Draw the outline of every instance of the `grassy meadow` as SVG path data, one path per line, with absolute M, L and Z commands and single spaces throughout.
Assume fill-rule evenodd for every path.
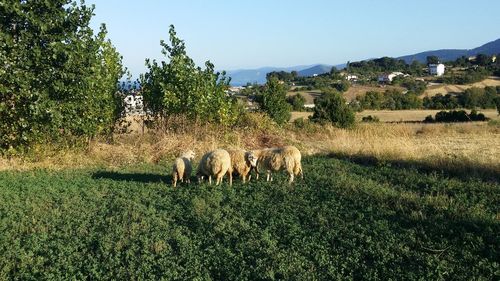
M 0 279 L 38 280 L 43 279 L 154 279 L 178 280 L 195 279 L 253 280 L 257 279 L 316 280 L 360 279 L 435 280 L 492 280 L 499 277 L 500 183 L 481 178 L 467 178 L 442 172 L 403 167 L 326 155 L 304 158 L 305 180 L 288 187 L 282 174 L 272 184 L 257 180 L 243 186 L 238 179 L 233 186 L 182 185 L 176 189 L 172 188 L 164 166 L 155 164 L 127 165 L 118 169 L 99 167 L 81 169 L 12 171 L 0 171 L 0 251 Z

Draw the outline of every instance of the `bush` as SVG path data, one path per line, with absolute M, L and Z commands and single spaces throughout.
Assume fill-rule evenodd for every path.
M 370 122 L 375 123 L 380 121 L 378 117 L 370 115 L 362 117 L 362 122 Z
M 298 94 L 291 96 L 288 98 L 288 102 L 291 104 L 293 111 L 303 111 L 304 109 L 305 99 L 301 94 Z
M 347 105 L 345 100 L 339 92 L 333 91 L 325 91 L 324 94 L 315 100 L 315 106 L 313 115 L 310 119 L 316 122 L 330 122 L 334 125 L 341 128 L 348 128 L 353 126 L 355 122 L 355 117 L 354 113 L 351 108 Z
M 480 121 L 484 121 L 489 120 L 482 113 L 478 113 L 474 110 L 469 114 L 463 110 L 454 111 L 441 111 L 436 114 L 434 120 L 430 115 L 425 118 L 424 122 L 428 123 L 431 122 L 463 122 Z

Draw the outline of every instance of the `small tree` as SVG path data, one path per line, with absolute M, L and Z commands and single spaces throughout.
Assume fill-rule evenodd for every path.
M 315 100 L 315 104 L 314 113 L 310 120 L 317 122 L 331 122 L 336 126 L 342 128 L 348 128 L 353 126 L 355 121 L 355 117 L 354 113 L 351 108 L 347 105 L 345 100 L 339 92 L 333 91 L 326 91 L 323 95 Z
M 271 77 L 265 86 L 262 94 L 261 101 L 261 109 L 271 117 L 274 121 L 280 125 L 284 124 L 288 122 L 291 116 L 290 112 L 292 107 L 286 102 L 286 97 L 287 90 L 284 84 L 280 83 L 275 77 Z
M 296 111 L 301 111 L 304 109 L 305 99 L 299 92 L 298 94 L 291 96 L 288 99 L 288 101 L 291 105 L 293 110 Z
M 205 69 L 196 66 L 193 60 L 187 55 L 184 41 L 177 37 L 174 26 L 172 24 L 169 29 L 170 45 L 161 40 L 162 52 L 169 60 L 168 64 L 165 60 L 161 62 L 146 60 L 146 65 L 150 71 L 141 76 L 141 80 L 145 105 L 155 117 L 165 117 L 170 115 L 181 114 L 193 120 L 202 120 L 210 122 L 215 122 L 225 125 L 231 125 L 236 122 L 238 113 L 235 109 L 234 102 L 225 92 L 229 85 L 230 79 L 225 76 L 225 72 L 220 73 L 214 71 L 214 66 L 209 60 L 205 64 Z

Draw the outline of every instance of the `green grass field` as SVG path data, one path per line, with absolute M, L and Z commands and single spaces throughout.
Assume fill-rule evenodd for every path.
M 166 168 L 156 165 L 147 165 L 114 171 L 103 168 L 54 171 L 38 170 L 22 172 L 0 172 L 0 279 L 38 280 L 45 279 L 106 279 L 229 280 L 343 280 L 347 279 L 416 280 L 494 280 L 500 278 L 500 184 L 490 179 L 470 178 L 415 168 L 403 168 L 389 163 L 372 165 L 367 161 L 353 161 L 324 156 L 304 158 L 303 163 L 306 179 L 291 187 L 286 184 L 284 175 L 275 178 L 274 184 L 257 180 L 243 186 L 238 179 L 231 189 L 227 184 L 218 187 L 193 184 L 172 189 Z

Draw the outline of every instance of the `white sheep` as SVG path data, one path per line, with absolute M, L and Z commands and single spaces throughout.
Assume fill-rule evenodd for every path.
M 251 154 L 257 158 L 257 163 L 255 166 L 257 173 L 262 169 L 266 171 L 267 176 L 266 181 L 272 180 L 271 172 L 276 171 L 282 170 L 286 170 L 289 176 L 289 183 L 292 183 L 294 181 L 294 177 L 300 174 L 303 180 L 303 173 L 301 163 L 301 153 L 296 147 L 292 146 L 286 146 L 281 148 L 270 148 L 252 151 Z
M 211 151 L 205 154 L 200 161 L 196 174 L 198 178 L 200 184 L 204 176 L 207 176 L 209 180 L 209 184 L 213 183 L 212 182 L 212 177 L 215 177 L 217 186 L 222 182 L 223 175 L 228 174 L 229 178 L 229 184 L 232 185 L 232 171 L 231 161 L 229 153 L 225 150 L 221 149 L 216 149 L 218 150 Z
M 252 169 L 252 167 L 256 166 L 257 158 L 250 152 L 240 149 L 235 149 L 233 150 L 227 150 L 230 156 L 232 167 L 233 172 L 237 172 L 242 179 L 243 183 L 247 182 L 247 175 L 249 181 L 251 177 L 249 174 Z
M 192 170 L 192 167 L 191 162 L 194 158 L 195 157 L 195 153 L 191 150 L 184 152 L 180 157 L 176 158 L 172 167 L 173 188 L 174 186 L 175 188 L 178 180 L 184 183 L 184 178 L 188 184 L 189 182 L 190 184 L 190 178 Z

